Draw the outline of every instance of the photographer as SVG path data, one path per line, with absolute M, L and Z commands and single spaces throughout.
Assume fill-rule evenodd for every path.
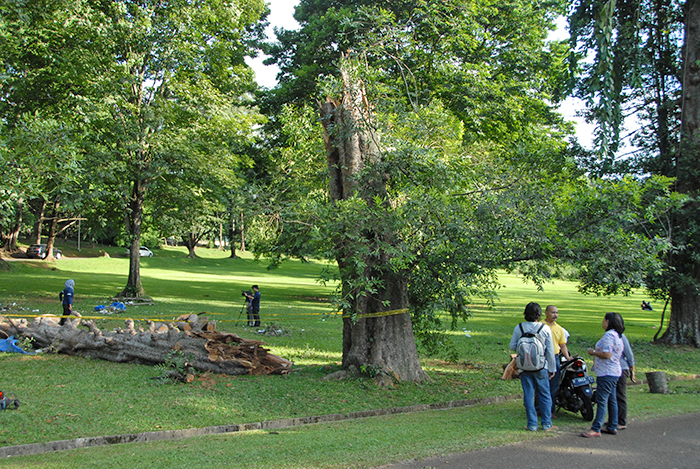
M 253 292 L 243 292 L 243 294 L 249 300 L 248 309 L 248 325 L 254 327 L 260 327 L 260 315 L 259 317 L 260 301 L 261 295 L 259 290 L 258 285 L 254 285 L 250 288 L 252 288 Z

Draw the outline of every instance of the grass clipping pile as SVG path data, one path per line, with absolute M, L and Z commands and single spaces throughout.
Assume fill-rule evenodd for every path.
M 101 359 L 114 362 L 156 365 L 165 363 L 169 354 L 177 350 L 190 357 L 189 364 L 198 371 L 237 375 L 288 374 L 291 370 L 293 362 L 269 353 L 261 341 L 241 338 L 236 334 L 215 331 L 215 323 L 192 314 L 179 317 L 171 323 L 158 326 L 147 320 L 148 329 L 135 329 L 133 320 L 127 319 L 125 329 L 118 328 L 110 332 L 102 332 L 91 319 L 70 318 L 62 327 L 57 316 L 41 316 L 30 322 L 25 319 L 14 319 L 0 315 L 0 330 L 9 336 L 20 338 L 32 338 L 34 347 L 57 353 Z

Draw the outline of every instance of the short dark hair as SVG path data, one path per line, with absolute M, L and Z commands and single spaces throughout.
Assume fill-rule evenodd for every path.
M 524 312 L 524 316 L 527 321 L 533 322 L 539 320 L 542 314 L 541 308 L 539 304 L 534 302 L 531 302 L 526 305 Z
M 609 322 L 607 330 L 615 330 L 620 337 L 625 330 L 624 326 L 624 322 L 621 315 L 618 313 L 610 312 L 605 315 L 604 319 L 608 320 Z
M 260 290 L 259 289 L 258 285 L 252 285 L 251 289 L 252 287 L 252 289 L 256 289 Z

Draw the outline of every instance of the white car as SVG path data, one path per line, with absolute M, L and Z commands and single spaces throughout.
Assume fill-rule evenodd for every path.
M 153 252 L 148 248 L 142 245 L 139 249 L 139 256 L 142 257 L 153 257 Z M 130 254 L 130 249 L 127 249 L 127 256 L 131 255 Z

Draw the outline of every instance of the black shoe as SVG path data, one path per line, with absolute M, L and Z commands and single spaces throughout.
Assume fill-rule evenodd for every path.
M 617 430 L 612 430 L 607 427 L 603 427 L 601 430 L 601 434 L 602 433 L 613 435 L 617 435 Z

